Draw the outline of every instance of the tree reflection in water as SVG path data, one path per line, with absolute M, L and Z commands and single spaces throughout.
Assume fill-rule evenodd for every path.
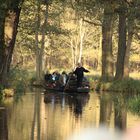
M 104 93 L 100 95 L 100 124 L 105 125 L 109 127 L 111 123 L 112 110 L 113 106 L 112 107 L 113 104 L 110 94 L 106 94 Z
M 140 117 L 135 116 L 127 111 L 128 101 L 122 94 L 116 93 L 102 93 L 98 94 L 94 93 L 86 94 L 70 94 L 49 92 L 44 95 L 41 94 L 41 91 L 34 91 L 36 92 L 26 94 L 22 96 L 18 102 L 14 103 L 14 100 L 10 101 L 10 104 L 5 102 L 5 107 L 6 105 L 8 116 L 7 114 L 8 129 L 7 129 L 9 136 L 9 140 L 18 140 L 20 136 L 24 140 L 64 140 L 68 137 L 75 131 L 78 133 L 82 128 L 90 127 L 94 127 L 98 128 L 99 124 L 103 124 L 112 129 L 116 127 L 120 128 L 121 130 L 135 125 Z M 1 136 L 2 131 L 1 130 L 0 135 Z M 0 125 L 2 126 L 2 122 Z
M 8 140 L 8 133 L 7 120 L 7 116 L 6 109 L 5 108 L 0 106 L 0 140 Z
M 119 93 L 121 94 L 117 94 L 119 95 L 115 96 L 114 101 L 114 119 L 115 127 L 121 130 L 125 130 L 126 129 L 127 121 L 127 103 L 125 97 L 124 98 L 123 94 Z
M 40 140 L 40 126 L 41 128 L 40 123 L 41 125 L 40 120 L 41 122 L 40 117 L 40 110 L 41 96 L 40 98 L 41 94 L 40 96 L 40 90 L 38 89 L 36 89 L 35 99 L 34 106 L 34 112 L 32 124 L 31 133 L 31 140 L 38 139 L 36 140 Z M 38 138 L 35 138 L 35 134 L 36 136 Z
M 70 110 L 74 112 L 76 118 L 80 117 L 82 114 L 83 108 L 86 104 L 87 103 L 88 103 L 90 96 L 89 94 L 79 94 L 75 93 L 69 94 L 55 93 L 57 94 L 53 93 L 48 93 L 50 94 L 46 94 L 45 98 L 44 96 L 44 101 L 47 105 L 47 103 L 51 103 L 54 107 L 54 104 L 61 104 L 62 110 L 65 106 L 65 105 L 66 100 L 69 106 Z
M 116 128 L 120 130 L 124 130 L 126 129 L 127 115 L 126 100 L 122 93 L 104 93 L 100 94 L 100 124 L 103 124 L 109 127 L 111 127 L 113 127 L 113 125 L 111 126 L 111 120 L 112 116 L 114 116 L 113 119 L 114 117 L 113 123 L 114 121 L 114 126 Z

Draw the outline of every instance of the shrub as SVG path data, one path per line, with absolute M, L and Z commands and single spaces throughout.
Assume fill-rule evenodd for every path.
M 129 99 L 128 108 L 131 112 L 135 114 L 140 115 L 140 96 L 134 98 L 130 100 Z
M 11 84 L 9 86 L 15 89 L 16 92 L 24 92 L 26 88 L 29 84 L 29 75 L 27 70 L 19 69 L 20 68 L 15 68 L 11 70 L 10 73 L 9 77 L 9 81 L 7 81 Z
M 119 92 L 123 92 L 127 94 L 135 94 L 133 93 L 138 94 L 140 93 L 140 82 L 139 80 L 135 80 L 130 78 L 131 79 L 126 79 L 110 82 L 106 82 L 98 81 L 98 83 L 96 87 L 96 90 L 100 91 L 104 91 Z
M 8 97 L 13 97 L 14 95 L 14 89 L 4 89 L 2 92 L 3 96 Z
M 129 94 L 132 93 L 134 94 L 135 92 L 135 94 L 140 93 L 140 81 L 139 80 L 135 80 L 130 78 L 131 79 L 126 79 L 118 81 L 114 81 L 111 85 L 109 89 L 109 90 L 117 92 L 124 92 Z

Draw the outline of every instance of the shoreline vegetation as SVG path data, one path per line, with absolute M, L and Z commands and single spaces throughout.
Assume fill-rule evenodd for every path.
M 98 73 L 92 73 L 88 75 L 87 76 L 90 82 L 91 90 L 101 92 L 99 91 L 107 92 L 105 91 L 110 92 L 121 92 L 125 94 L 125 93 L 140 94 L 140 74 L 138 73 L 130 73 L 130 77 L 129 78 L 125 78 L 121 80 L 113 80 L 109 82 L 102 81 L 101 78 L 100 74 Z
M 110 82 L 106 82 L 102 81 L 99 80 L 97 83 L 95 82 L 94 90 L 97 91 L 101 91 L 116 92 L 129 93 L 136 94 L 140 93 L 140 80 L 138 80 L 131 78 L 127 78 L 129 79 L 118 80 Z
M 99 73 L 95 72 L 89 72 L 91 73 L 84 75 L 89 79 L 91 90 L 91 92 L 96 92 L 100 94 L 101 96 L 105 94 L 106 93 L 114 93 L 110 96 L 112 96 L 112 100 L 117 100 L 117 101 L 121 98 L 123 98 L 125 103 L 127 102 L 127 108 L 133 113 L 137 115 L 140 115 L 140 109 L 139 111 L 140 105 L 140 82 L 139 75 L 135 73 L 135 77 L 133 73 L 130 75 L 133 75 L 133 78 L 131 77 L 127 79 L 120 80 L 109 82 L 105 82 L 101 81 L 101 77 Z M 12 72 L 10 78 L 10 83 L 9 87 L 5 88 L 3 88 L 0 84 L 0 102 L 7 97 L 19 96 L 17 95 L 21 94 L 23 95 L 23 94 L 27 88 L 28 87 L 32 85 L 32 83 L 36 81 L 35 76 L 36 75 L 32 72 L 31 72 L 16 70 L 16 72 Z M 24 76 L 27 75 L 29 76 Z
M 101 77 L 99 72 L 91 71 L 90 73 L 85 75 L 89 80 L 91 89 L 91 91 L 104 92 L 121 92 L 125 94 L 126 93 L 139 94 L 140 92 L 140 81 L 139 77 L 140 77 L 139 73 L 131 73 L 130 75 L 131 77 L 126 79 L 120 80 L 115 80 L 117 81 L 112 80 L 111 82 L 105 82 L 101 80 Z M 31 85 L 36 81 L 35 77 L 35 73 L 34 72 L 30 72 L 23 70 L 16 69 L 16 70 L 11 71 L 11 75 L 9 75 L 9 85 L 7 89 L 3 88 L 0 84 L 0 97 L 3 95 L 9 96 L 9 93 L 13 95 L 18 92 L 25 92 L 26 88 L 26 87 Z M 5 92 L 8 91 L 8 93 Z

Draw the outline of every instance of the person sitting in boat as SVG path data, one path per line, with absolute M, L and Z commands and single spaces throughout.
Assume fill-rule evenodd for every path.
M 52 80 L 55 81 L 56 79 L 56 72 L 53 72 L 52 75 Z
M 64 87 L 66 84 L 68 77 L 65 71 L 63 71 L 59 79 L 59 82 L 62 87 Z
M 44 74 L 44 78 L 45 82 L 50 82 L 52 79 L 52 75 L 47 71 L 45 75 Z
M 60 73 L 57 71 L 55 71 L 56 74 L 55 81 L 58 81 L 60 77 Z
M 79 64 L 78 62 L 77 67 L 73 73 L 77 76 L 77 88 L 82 87 L 82 83 L 84 75 L 84 72 L 89 72 L 89 70 L 88 70 L 81 66 L 83 65 L 80 63 Z
M 54 71 L 56 72 L 53 72 L 52 76 L 53 86 L 55 87 L 59 86 L 59 79 L 60 75 L 58 71 Z
M 60 76 L 59 72 L 58 71 L 54 71 L 56 72 L 53 72 L 52 77 L 53 82 L 54 81 L 58 81 Z

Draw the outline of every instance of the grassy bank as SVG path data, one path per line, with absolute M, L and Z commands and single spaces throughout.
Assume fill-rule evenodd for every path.
M 136 76 L 135 74 L 135 78 L 130 78 L 116 81 L 108 82 L 104 82 L 100 80 L 101 78 L 99 74 L 96 74 L 98 75 L 92 73 L 92 74 L 85 75 L 88 77 L 88 78 L 90 82 L 91 88 L 92 90 L 101 91 L 117 92 L 121 92 L 134 93 L 140 93 L 140 79 L 136 78 Z M 133 75 L 134 77 L 134 74 Z

